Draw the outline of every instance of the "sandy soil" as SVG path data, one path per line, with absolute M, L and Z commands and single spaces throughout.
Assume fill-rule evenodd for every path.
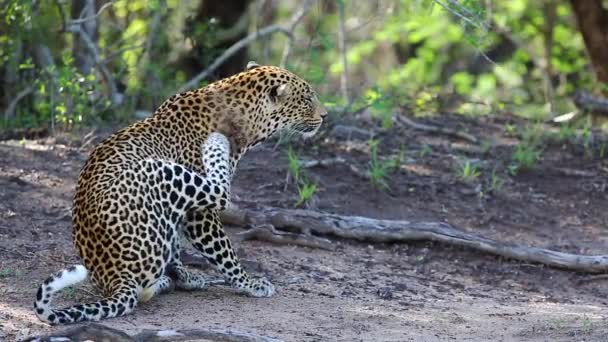
M 381 244 L 335 241 L 338 249 L 330 251 L 252 241 L 236 241 L 238 253 L 251 272 L 268 276 L 277 287 L 277 295 L 268 299 L 246 298 L 220 286 L 199 292 L 172 292 L 140 306 L 132 315 L 102 322 L 109 326 L 135 333 L 145 329 L 214 327 L 235 329 L 295 341 L 608 341 L 608 278 L 564 271 L 495 257 L 435 243 Z M 577 253 L 607 254 L 608 230 L 608 161 L 588 155 L 576 144 L 550 144 L 537 168 L 511 177 L 505 172 L 515 140 L 504 135 L 503 122 L 492 119 L 471 120 L 451 117 L 444 123 L 494 142 L 490 149 L 402 128 L 380 133 L 382 156 L 395 156 L 403 145 L 405 156 L 401 169 L 390 176 L 387 190 L 380 190 L 350 171 L 348 164 L 306 169 L 308 176 L 319 184 L 319 192 L 310 207 L 333 212 L 382 218 L 443 220 L 490 238 Z M 30 141 L 0 141 L 0 340 L 13 341 L 37 334 L 60 330 L 39 322 L 31 310 L 37 286 L 50 274 L 78 261 L 71 243 L 70 210 L 76 177 L 91 148 L 76 138 L 61 137 Z M 285 148 L 267 144 L 250 153 L 241 163 L 233 191 L 243 203 L 254 201 L 268 205 L 292 207 L 298 197 L 292 184 L 284 185 L 287 165 Z M 366 140 L 328 133 L 312 147 L 295 144 L 302 159 L 323 159 L 339 155 L 364 171 L 369 159 Z M 455 170 L 462 159 L 477 159 L 483 174 L 471 184 L 459 181 Z M 57 298 L 57 307 L 94 298 L 94 289 L 86 284 Z M 500 191 L 487 192 L 493 169 L 505 182 Z M 234 235 L 243 229 L 231 226 L 229 233 Z M 576 176 L 563 170 L 583 171 Z M 219 275 L 205 269 L 213 279 Z

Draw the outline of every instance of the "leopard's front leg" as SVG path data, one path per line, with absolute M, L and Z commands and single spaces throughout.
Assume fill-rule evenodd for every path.
M 241 266 L 228 238 L 225 233 L 216 210 L 209 210 L 199 209 L 188 214 L 184 223 L 184 231 L 186 236 L 194 247 L 204 255 L 208 260 L 225 278 L 232 286 L 251 296 L 258 297 L 271 297 L 274 293 L 274 287 L 269 281 L 264 278 L 253 278 Z

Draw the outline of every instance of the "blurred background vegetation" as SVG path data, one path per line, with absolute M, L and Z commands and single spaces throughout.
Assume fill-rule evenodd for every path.
M 199 86 L 242 70 L 249 59 L 263 64 L 284 65 L 315 85 L 323 101 L 332 112 L 342 115 L 368 109 L 381 127 L 390 127 L 397 112 L 420 116 L 454 113 L 469 116 L 515 114 L 537 123 L 564 114 L 585 111 L 575 106 L 572 97 L 580 91 L 600 103 L 608 91 L 608 0 L 516 0 L 502 1 L 480 0 L 327 0 L 309 1 L 267 0 L 186 0 L 2 0 L 0 6 L 0 74 L 3 80 L 0 90 L 1 129 L 38 127 L 53 131 L 95 126 L 116 125 L 149 115 L 164 99 L 181 90 Z M 235 43 L 243 49 L 229 50 Z

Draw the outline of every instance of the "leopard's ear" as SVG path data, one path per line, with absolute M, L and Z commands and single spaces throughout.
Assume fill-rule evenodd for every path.
M 270 98 L 275 102 L 276 102 L 284 98 L 284 97 L 290 93 L 290 89 L 286 83 L 281 84 L 276 86 L 273 86 L 270 90 Z
M 250 61 L 247 63 L 246 70 L 248 70 L 254 69 L 260 66 L 257 62 L 253 61 Z

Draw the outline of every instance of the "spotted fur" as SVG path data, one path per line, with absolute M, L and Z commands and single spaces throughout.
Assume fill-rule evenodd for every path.
M 179 257 L 181 235 L 185 237 L 226 279 L 232 286 L 251 296 L 268 297 L 274 293 L 274 286 L 267 279 L 251 277 L 241 266 L 221 225 L 218 214 L 229 202 L 231 178 L 238 161 L 247 150 L 280 130 L 294 130 L 306 135 L 314 134 L 327 114 L 309 84 L 292 73 L 281 68 L 250 63 L 246 71 L 199 89 L 175 95 L 163 103 L 152 116 L 115 133 L 95 148 L 80 174 L 73 207 L 73 236 L 76 248 L 84 264 L 68 268 L 49 278 L 40 286 L 34 306 L 35 311 L 40 319 L 52 324 L 62 324 L 120 316 L 130 313 L 139 302 L 145 302 L 155 295 L 173 288 L 192 290 L 206 288 L 205 278 L 184 268 Z M 65 287 L 76 284 L 88 277 L 103 292 L 105 299 L 58 310 L 49 307 L 53 294 Z

